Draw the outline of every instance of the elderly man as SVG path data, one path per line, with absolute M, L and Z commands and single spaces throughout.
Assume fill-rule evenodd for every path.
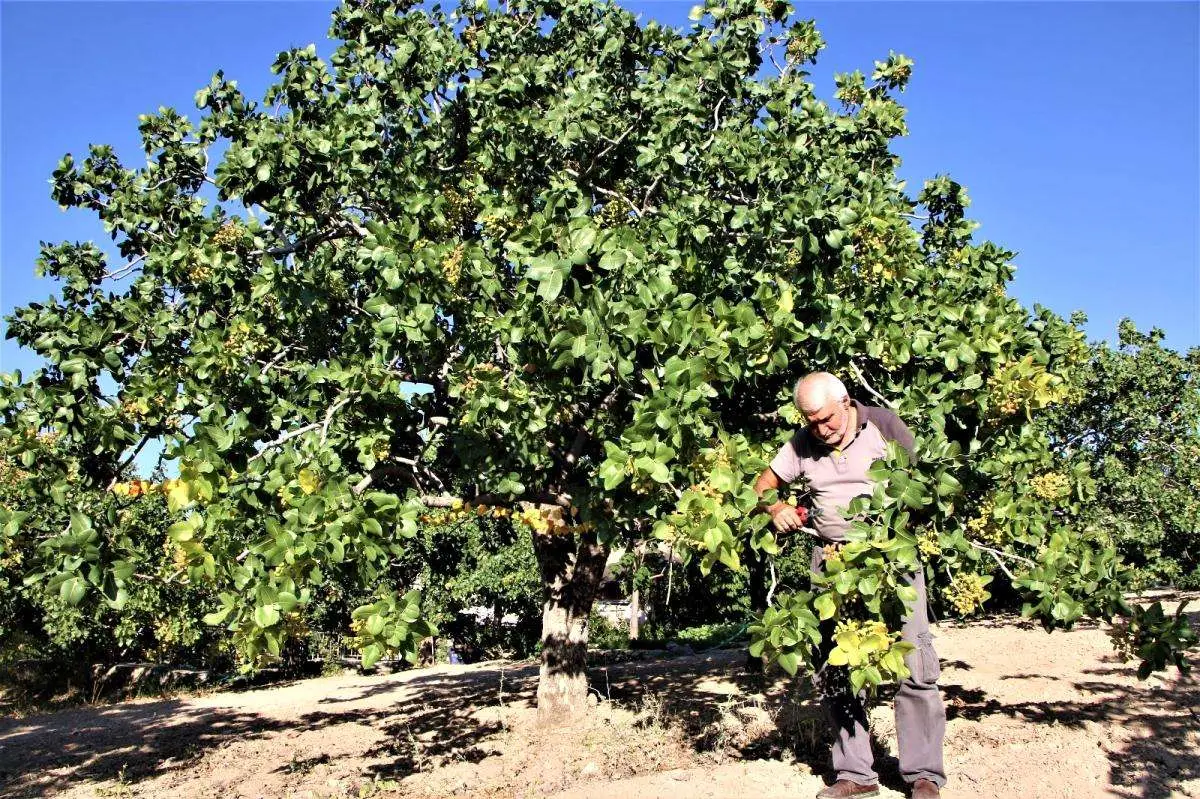
M 871 494 L 873 487 L 867 472 L 873 462 L 885 455 L 887 441 L 895 441 L 911 452 L 914 437 L 897 415 L 890 410 L 863 405 L 849 398 L 845 385 L 832 374 L 820 372 L 805 376 L 795 385 L 794 400 L 808 422 L 779 451 L 754 486 L 759 495 L 804 477 L 817 511 L 812 517 L 812 531 L 823 542 L 836 544 L 845 540 L 849 525 L 842 512 L 854 497 Z M 937 684 L 940 669 L 929 630 L 923 570 L 919 570 L 910 577 L 919 597 L 904 623 L 902 637 L 916 648 L 905 660 L 911 674 L 901 684 L 894 700 L 900 767 L 904 780 L 912 785 L 913 799 L 935 799 L 945 781 L 942 751 L 946 717 Z M 817 794 L 819 799 L 878 795 L 878 776 L 874 770 L 866 713 L 861 696 L 854 695 L 847 683 L 839 690 L 823 691 L 825 703 L 838 734 L 831 751 L 837 781 Z M 800 531 L 806 523 L 797 509 L 782 501 L 767 508 L 779 532 Z M 813 555 L 813 571 L 823 568 L 824 550 L 816 545 Z M 832 630 L 823 629 L 826 645 Z

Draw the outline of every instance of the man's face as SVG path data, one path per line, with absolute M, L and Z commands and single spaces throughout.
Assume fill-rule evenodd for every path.
M 808 423 L 808 427 L 811 434 L 823 443 L 832 446 L 839 444 L 845 437 L 849 423 L 849 413 L 850 401 L 847 396 L 839 400 L 828 400 L 820 409 L 813 411 L 807 410 L 803 411 Z

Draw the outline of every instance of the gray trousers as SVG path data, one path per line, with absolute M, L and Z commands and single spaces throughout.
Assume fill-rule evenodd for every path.
M 927 598 L 923 568 L 908 578 L 917 591 L 917 600 L 903 624 L 901 639 L 917 647 L 904 658 L 911 675 L 901 682 L 894 699 L 899 764 L 902 777 L 908 783 L 924 778 L 942 787 L 946 782 L 943 760 L 943 743 L 946 722 L 945 711 L 937 684 L 940 666 L 929 628 Z M 819 660 L 820 664 L 814 679 L 838 736 L 832 746 L 832 763 L 838 778 L 862 784 L 874 784 L 879 781 L 873 763 L 864 693 L 854 695 L 844 668 L 826 667 L 823 660 L 832 649 L 833 623 L 827 622 L 822 624 L 822 647 Z M 816 573 L 823 568 L 823 552 L 819 546 L 814 549 L 812 567 Z

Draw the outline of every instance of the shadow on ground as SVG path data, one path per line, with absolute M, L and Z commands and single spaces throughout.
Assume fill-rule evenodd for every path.
M 69 710 L 32 718 L 0 721 L 0 796 L 49 797 L 81 782 L 119 779 L 133 783 L 155 773 L 188 767 L 210 748 L 221 746 L 226 741 L 260 737 L 278 730 L 282 726 L 253 713 L 236 712 L 228 709 L 189 707 L 180 699 Z
M 535 701 L 537 667 L 529 663 L 458 671 L 442 669 L 388 677 L 320 700 L 315 711 L 283 719 L 218 707 L 196 707 L 178 699 L 72 710 L 26 719 L 0 720 L 0 796 L 49 797 L 75 784 L 120 779 L 128 784 L 192 766 L 206 753 L 237 741 L 348 724 L 366 725 L 382 732 L 385 740 L 363 756 L 372 763 L 363 776 L 396 779 L 452 761 L 478 762 L 493 753 L 506 725 L 500 708 L 528 711 Z M 828 728 L 807 679 L 765 682 L 744 668 L 744 650 L 718 650 L 690 656 L 629 661 L 591 669 L 588 677 L 596 697 L 642 711 L 643 723 L 678 725 L 695 751 L 749 760 L 794 757 L 820 775 L 828 769 Z M 954 684 L 951 670 L 942 684 L 950 717 L 977 721 L 1001 714 L 1036 724 L 1084 725 L 1088 721 L 1129 731 L 1128 744 L 1108 753 L 1113 793 L 1126 799 L 1166 799 L 1184 780 L 1200 778 L 1200 755 L 1185 751 L 1188 733 L 1200 723 L 1200 685 L 1171 675 L 1161 684 L 1130 684 L 1134 666 L 1111 660 L 1074 686 L 1091 696 L 1078 701 L 1003 702 L 981 691 Z M 884 786 L 904 791 L 896 759 L 884 747 L 877 747 L 877 764 Z M 293 770 L 308 770 L 323 762 L 319 755 L 281 767 Z M 1130 779 L 1129 762 L 1140 763 L 1150 778 Z M 381 704 L 368 710 L 344 705 L 376 697 Z M 966 672 L 970 663 L 945 664 Z
M 537 669 L 528 666 L 455 674 L 420 674 L 404 680 L 403 686 L 392 680 L 383 680 L 352 695 L 320 700 L 331 707 L 294 718 L 278 718 L 220 707 L 195 707 L 180 699 L 73 709 L 22 719 L 0 719 L 0 796 L 49 797 L 80 783 L 116 780 L 128 784 L 193 766 L 206 752 L 237 742 L 346 724 L 364 724 L 384 731 L 388 742 L 366 755 L 388 760 L 388 766 L 377 770 L 380 777 L 399 778 L 427 766 L 439 757 L 478 758 L 486 754 L 479 744 L 501 730 L 498 722 L 475 720 L 472 715 L 481 708 L 499 704 L 533 706 Z M 336 709 L 337 704 L 402 691 L 397 700 L 372 711 Z M 294 761 L 283 766 L 287 770 L 303 770 L 319 764 L 320 757 Z
M 1126 743 L 1105 750 L 1109 764 L 1110 794 L 1127 799 L 1165 799 L 1177 795 L 1182 782 L 1200 778 L 1200 753 L 1189 749 L 1188 735 L 1200 729 L 1200 683 L 1171 669 L 1155 683 L 1128 684 L 1136 676 L 1136 664 L 1124 664 L 1111 657 L 1107 666 L 1086 671 L 1099 679 L 1074 681 L 1072 686 L 1090 697 L 1079 701 L 1002 702 L 981 690 L 953 684 L 942 685 L 949 717 L 984 722 L 989 716 L 1002 715 L 1039 725 L 1057 724 L 1082 729 L 1088 722 L 1123 730 L 1127 737 Z M 1046 675 L 1012 675 L 1013 679 Z

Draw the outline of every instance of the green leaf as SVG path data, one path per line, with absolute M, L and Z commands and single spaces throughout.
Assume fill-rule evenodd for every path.
M 67 579 L 60 584 L 59 595 L 61 600 L 66 604 L 70 606 L 77 606 L 82 600 L 88 591 L 88 587 L 85 581 L 79 577 L 75 576 Z
M 563 285 L 563 272 L 557 268 L 548 273 L 544 279 L 539 283 L 537 294 L 544 302 L 551 302 L 555 300 L 561 292 Z
M 855 694 L 860 692 L 867 678 L 865 669 L 861 668 L 852 668 L 850 671 L 850 680 L 852 689 Z
M 280 616 L 278 606 L 274 604 L 269 604 L 256 607 L 253 615 L 255 623 L 260 627 L 265 629 L 273 626 L 280 621 Z
M 815 598 L 814 605 L 820 620 L 827 620 L 833 617 L 836 611 L 836 603 L 832 596 L 828 593 L 824 593 Z

